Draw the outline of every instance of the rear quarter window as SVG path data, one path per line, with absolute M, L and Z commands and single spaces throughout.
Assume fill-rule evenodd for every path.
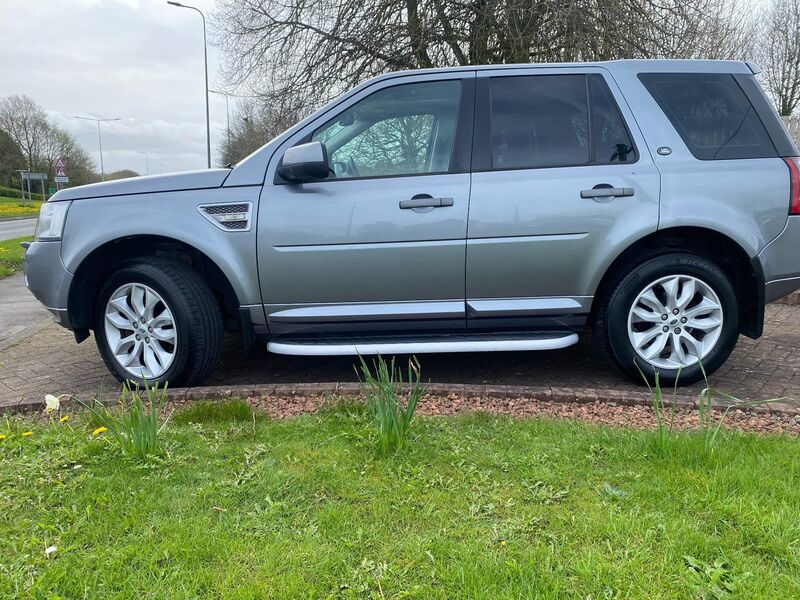
M 745 94 L 731 74 L 674 73 L 651 73 L 638 75 L 640 80 L 659 105 L 695 157 L 702 160 L 740 159 L 778 157 L 777 152 L 761 120 Z

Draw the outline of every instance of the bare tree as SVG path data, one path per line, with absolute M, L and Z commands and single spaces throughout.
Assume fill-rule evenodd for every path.
M 24 158 L 24 166 L 30 171 L 48 173 L 51 178 L 55 176 L 55 162 L 60 158 L 64 158 L 69 166 L 70 181 L 74 186 L 98 180 L 94 172 L 94 165 L 87 153 L 81 148 L 70 134 L 50 121 L 43 109 L 36 104 L 29 96 L 22 96 L 10 96 L 0 99 L 0 130 L 4 130 L 18 147 Z
M 755 50 L 756 59 L 764 70 L 766 87 L 774 99 L 778 112 L 783 116 L 791 115 L 800 103 L 800 0 L 773 0 L 772 4 L 762 12 L 759 35 L 759 43 Z
M 45 150 L 52 132 L 46 113 L 30 97 L 23 95 L 15 95 L 0 99 L 0 129 L 4 130 L 17 144 L 25 157 L 27 169 L 33 171 L 37 167 L 37 163 Z
M 251 99 L 240 101 L 231 118 L 231 135 L 223 143 L 220 150 L 220 164 L 235 164 L 270 140 L 290 127 L 299 120 L 298 111 L 291 106 L 284 106 L 258 102 Z
M 217 43 L 227 55 L 226 75 L 235 86 L 248 86 L 271 102 L 288 99 L 307 110 L 374 75 L 393 70 L 457 65 L 598 60 L 621 58 L 697 57 L 726 58 L 740 55 L 746 38 L 743 27 L 746 11 L 734 0 L 497 0 L 220 0 L 214 19 Z

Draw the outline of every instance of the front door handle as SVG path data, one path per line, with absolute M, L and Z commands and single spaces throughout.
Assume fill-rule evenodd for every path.
M 435 198 L 427 194 L 414 195 L 411 199 L 400 201 L 399 206 L 402 209 L 434 208 L 452 206 L 454 203 L 453 198 L 445 198 L 443 197 Z
M 612 187 L 607 184 L 600 184 L 589 190 L 582 190 L 580 193 L 581 198 L 600 198 L 623 197 L 634 196 L 634 189 L 629 187 L 621 188 Z

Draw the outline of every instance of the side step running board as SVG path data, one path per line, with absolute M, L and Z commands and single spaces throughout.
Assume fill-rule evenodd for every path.
M 322 340 L 313 342 L 308 340 L 278 340 L 268 342 L 267 348 L 270 352 L 288 355 L 315 356 L 376 355 L 472 352 L 551 350 L 564 348 L 578 343 L 578 335 L 570 332 L 548 336 L 514 337 L 482 337 L 468 338 L 461 336 L 435 338 L 376 341 L 340 340 Z

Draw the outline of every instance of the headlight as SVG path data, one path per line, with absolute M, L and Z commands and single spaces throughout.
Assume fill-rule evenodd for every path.
M 34 239 L 38 241 L 49 241 L 62 239 L 61 238 L 70 202 L 45 202 L 41 207 L 34 235 Z

